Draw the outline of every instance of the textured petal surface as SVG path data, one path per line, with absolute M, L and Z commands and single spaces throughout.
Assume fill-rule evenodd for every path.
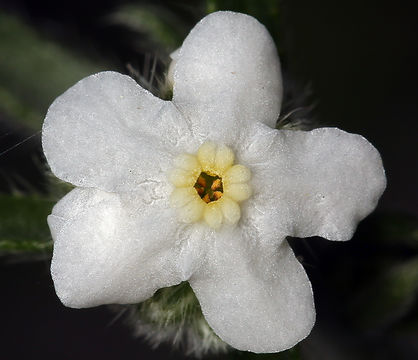
M 42 140 L 44 152 L 53 173 L 61 179 L 82 187 L 95 187 L 108 191 L 125 191 L 137 190 L 144 181 L 160 179 L 164 170 L 171 165 L 171 154 L 184 149 L 193 144 L 193 138 L 189 130 L 189 126 L 171 102 L 162 101 L 141 87 L 130 77 L 113 72 L 104 72 L 87 77 L 79 82 L 54 101 L 48 111 L 43 127 Z
M 321 236 L 331 240 L 347 240 L 351 238 L 359 221 L 373 211 L 386 186 L 386 179 L 380 156 L 377 150 L 362 136 L 351 134 L 335 128 L 320 128 L 309 132 L 273 130 L 259 123 L 241 150 L 242 160 L 251 170 L 254 194 L 249 202 L 246 217 L 243 221 L 254 226 L 262 234 L 264 239 L 276 240 L 278 234 L 300 237 Z
M 274 127 L 279 114 L 282 92 L 282 85 L 279 60 L 274 42 L 264 26 L 251 16 L 230 12 L 216 12 L 202 19 L 194 28 L 185 40 L 176 59 L 173 101 L 192 122 L 196 133 L 203 140 L 208 139 L 222 142 L 227 145 L 233 145 L 233 139 L 239 136 L 238 132 L 244 129 L 248 123 L 252 123 L 257 120 Z
M 315 313 L 311 286 L 304 270 L 285 241 L 278 247 L 258 246 L 260 241 L 243 231 L 241 237 L 238 230 L 215 238 L 206 258 L 206 262 L 192 277 L 189 281 L 199 300 L 204 316 L 217 335 L 226 342 L 237 349 L 258 352 L 276 352 L 290 348 L 308 335 L 315 321 Z
M 166 204 L 166 200 L 159 198 L 157 188 L 146 193 L 140 192 L 120 196 L 98 190 L 77 188 L 71 192 L 56 205 L 48 220 L 54 240 L 54 249 L 51 270 L 57 295 L 65 305 L 78 308 L 111 303 L 135 303 L 147 299 L 159 288 L 176 284 L 188 278 L 193 269 L 193 259 L 199 258 L 199 242 L 192 240 L 194 234 L 176 223 L 174 211 Z

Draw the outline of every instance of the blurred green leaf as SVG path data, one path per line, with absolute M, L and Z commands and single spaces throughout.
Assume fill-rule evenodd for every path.
M 417 331 L 418 333 L 418 306 L 415 306 L 413 310 L 400 322 L 395 325 L 391 330 L 393 330 L 393 333 L 398 334 L 412 334 L 415 338 Z
M 389 265 L 373 282 L 368 282 L 367 286 L 360 290 L 352 305 L 352 314 L 360 326 L 370 328 L 389 325 L 401 318 L 411 310 L 416 300 L 418 289 L 418 256 L 412 259 L 401 263 Z
M 198 318 L 203 320 L 203 317 L 199 303 L 188 282 L 184 282 L 180 284 L 170 287 L 159 289 L 153 296 L 153 297 L 139 304 L 137 309 L 142 319 L 149 323 L 153 323 L 157 326 L 164 327 L 168 325 L 178 325 L 187 322 L 194 322 Z
M 52 249 L 52 240 L 46 220 L 55 202 L 35 196 L 25 196 L 4 194 L 0 194 L 0 256 L 15 255 L 39 254 L 40 253 L 49 256 Z
M 99 65 L 95 64 L 66 48 L 54 42 L 39 35 L 36 31 L 13 16 L 3 12 L 0 17 L 0 110 L 29 127 L 36 130 L 40 129 L 42 121 L 48 107 L 56 97 L 62 93 L 76 82 L 86 76 L 100 71 L 106 68 L 105 64 Z
M 168 52 L 172 51 L 179 47 L 187 33 L 187 26 L 183 23 L 179 17 L 165 7 L 156 5 L 144 4 L 128 4 L 121 7 L 110 17 L 110 21 L 114 23 L 126 26 L 132 30 L 143 35 L 142 41 L 149 40 L 151 44 L 148 46 L 158 49 L 162 49 Z
M 380 219 L 378 225 L 379 238 L 378 236 L 379 241 L 382 241 L 388 245 L 395 246 L 403 245 L 414 249 L 418 249 L 418 220 L 414 217 L 409 215 L 395 214 L 389 214 Z
M 38 111 L 30 106 L 26 104 L 6 87 L 3 87 L 0 83 L 0 109 L 7 114 L 12 117 L 21 121 L 25 125 L 30 128 L 35 129 L 39 127 L 40 122 L 43 118 L 42 114 Z

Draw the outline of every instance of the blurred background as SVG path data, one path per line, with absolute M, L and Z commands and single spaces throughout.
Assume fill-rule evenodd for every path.
M 251 356 L 263 359 L 418 359 L 418 230 L 417 167 L 418 61 L 416 13 L 408 2 L 379 1 L 239 0 L 116 1 L 102 0 L 79 1 L 0 0 L 0 312 L 1 316 L 0 352 L 3 359 L 24 359 L 33 356 L 46 359 L 183 359 L 183 353 L 166 345 L 154 350 L 143 340 L 134 338 L 123 320 L 105 307 L 82 310 L 66 309 L 56 297 L 49 272 L 51 240 L 45 220 L 62 189 L 52 188 L 41 149 L 40 129 L 48 107 L 56 97 L 83 77 L 102 70 L 113 70 L 129 74 L 145 84 L 155 70 L 153 85 L 162 80 L 168 61 L 168 54 L 179 46 L 191 28 L 210 11 L 233 10 L 250 14 L 267 26 L 278 46 L 285 76 L 286 110 L 307 105 L 311 117 L 321 126 L 333 126 L 365 136 L 381 153 L 387 174 L 388 186 L 376 211 L 361 223 L 353 239 L 345 243 L 330 242 L 320 238 L 291 239 L 291 244 L 304 265 L 312 282 L 317 310 L 317 322 L 311 335 L 292 351 L 270 356 Z M 246 359 L 249 355 L 236 352 L 227 356 L 207 357 Z

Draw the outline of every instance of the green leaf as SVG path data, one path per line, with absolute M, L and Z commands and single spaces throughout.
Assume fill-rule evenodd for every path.
M 0 256 L 17 255 L 42 255 L 49 257 L 52 250 L 52 240 L 46 220 L 55 202 L 35 196 L 27 196 L 0 194 Z
M 40 122 L 43 118 L 42 113 L 28 105 L 6 87 L 0 84 L 0 109 L 5 113 L 12 117 L 12 118 L 20 120 L 21 122 L 29 128 L 34 129 L 38 128 Z
M 48 107 L 54 99 L 79 80 L 88 75 L 107 69 L 105 64 L 97 65 L 57 43 L 40 35 L 32 28 L 11 15 L 1 12 L 0 18 L 0 110 L 30 128 L 36 130 L 40 129 L 45 114 Z
M 358 324 L 364 327 L 371 328 L 388 325 L 400 319 L 412 309 L 416 300 L 418 292 L 418 256 L 407 261 L 401 263 L 389 265 L 372 283 L 368 282 L 368 285 L 361 290 L 352 305 L 352 314 L 357 320 Z
M 381 241 L 390 246 L 406 246 L 414 249 L 418 249 L 418 220 L 414 216 L 398 214 L 388 214 L 379 219 L 378 226 L 379 237 L 378 238 L 379 242 Z
M 172 12 L 168 11 L 165 7 L 147 4 L 128 4 L 121 7 L 113 14 L 109 18 L 111 22 L 128 27 L 133 31 L 137 32 L 143 36 L 143 40 L 147 39 L 151 43 L 147 46 L 151 48 L 161 49 L 170 52 L 180 46 L 184 38 L 187 34 L 187 26 L 181 20 L 181 19 Z
M 140 304 L 132 306 L 131 321 L 134 325 L 139 323 L 139 328 L 135 331 L 145 336 L 151 340 L 155 338 L 153 345 L 159 345 L 159 342 L 169 342 L 175 347 L 186 346 L 186 353 L 194 354 L 199 357 L 201 355 L 208 352 L 223 353 L 231 348 L 225 343 L 215 334 L 207 323 L 202 313 L 200 305 L 195 295 L 188 282 L 184 282 L 175 286 L 160 289 L 149 299 Z M 140 332 L 144 325 L 152 325 L 147 330 L 147 334 Z M 194 339 L 192 343 L 188 343 L 187 339 L 191 337 Z

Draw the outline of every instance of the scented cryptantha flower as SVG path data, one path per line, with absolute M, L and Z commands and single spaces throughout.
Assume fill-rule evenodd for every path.
M 65 305 L 78 308 L 114 303 L 137 303 L 149 298 L 157 289 L 188 281 L 196 294 L 207 322 L 223 340 L 237 349 L 259 352 L 274 352 L 289 348 L 308 335 L 314 323 L 315 315 L 311 286 L 303 268 L 286 241 L 286 236 L 307 237 L 317 235 L 333 240 L 350 240 L 358 222 L 374 209 L 385 187 L 385 177 L 379 153 L 365 138 L 333 128 L 321 128 L 308 132 L 273 129 L 279 114 L 282 89 L 279 61 L 274 43 L 265 28 L 252 17 L 230 12 L 218 12 L 205 17 L 189 34 L 178 53 L 173 71 L 173 101 L 163 101 L 142 88 L 129 77 L 113 72 L 103 72 L 83 79 L 57 99 L 50 107 L 43 128 L 43 148 L 53 174 L 77 186 L 55 206 L 48 220 L 55 243 L 51 270 L 57 294 Z

